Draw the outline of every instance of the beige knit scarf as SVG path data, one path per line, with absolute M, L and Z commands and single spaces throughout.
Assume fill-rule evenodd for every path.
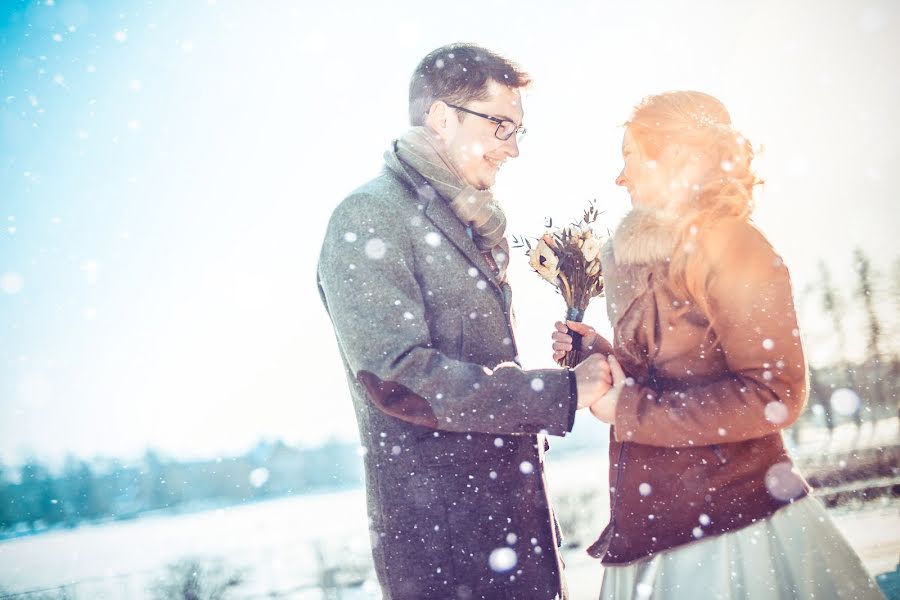
M 472 228 L 472 239 L 495 269 L 499 280 L 503 281 L 508 263 L 508 244 L 505 239 L 506 217 L 501 207 L 490 190 L 479 190 L 465 183 L 452 162 L 448 159 L 441 140 L 432 134 L 424 127 L 418 126 L 410 129 L 393 144 L 393 148 L 386 152 L 384 158 L 389 167 L 395 170 L 402 170 L 401 162 L 407 164 L 420 174 L 449 204 L 452 210 L 461 221 Z

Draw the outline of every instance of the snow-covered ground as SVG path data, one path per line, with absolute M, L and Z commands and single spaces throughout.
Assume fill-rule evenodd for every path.
M 165 566 L 187 557 L 222 558 L 229 567 L 246 569 L 247 579 L 234 597 L 239 599 L 260 598 L 273 591 L 294 590 L 280 597 L 314 599 L 322 597 L 313 586 L 318 568 L 317 548 L 325 555 L 368 557 L 368 527 L 362 490 L 307 496 L 297 496 L 225 509 L 178 515 L 153 515 L 127 521 L 57 531 L 0 542 L 0 590 L 14 591 L 53 588 L 73 583 L 73 596 L 103 599 L 146 598 L 149 585 L 162 574 Z M 579 545 L 566 549 L 567 576 L 573 600 L 594 599 L 598 594 L 603 571 L 599 562 L 586 556 L 584 549 L 599 533 L 608 515 L 606 488 L 607 465 L 605 453 L 595 449 L 547 455 L 547 476 L 558 514 L 577 517 L 579 534 L 569 537 Z M 859 507 L 836 508 L 829 513 L 873 575 L 894 570 L 900 551 L 900 500 L 875 500 Z M 345 600 L 379 597 L 373 582 L 342 594 Z M 873 443 L 896 444 L 896 425 L 879 429 L 869 437 Z M 593 501 L 582 507 L 573 504 L 587 492 L 593 494 Z M 797 453 L 820 445 L 800 443 Z
M 147 587 L 162 574 L 165 566 L 188 557 L 221 558 L 232 568 L 247 568 L 248 580 L 241 588 L 241 597 L 261 597 L 269 591 L 291 589 L 313 583 L 317 569 L 316 544 L 335 546 L 364 555 L 368 552 L 368 531 L 364 497 L 361 489 L 346 492 L 309 496 L 296 496 L 225 509 L 173 516 L 150 516 L 128 521 L 56 531 L 0 542 L 0 587 L 12 591 L 50 588 L 78 582 L 74 589 L 76 597 L 104 599 L 145 598 Z M 317 593 L 304 597 L 319 598 Z

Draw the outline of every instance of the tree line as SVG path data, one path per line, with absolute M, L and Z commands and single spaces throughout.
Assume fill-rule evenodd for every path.
M 900 336 L 900 259 L 895 259 L 889 276 L 879 274 L 864 251 L 857 249 L 853 252 L 854 283 L 846 288 L 836 287 L 830 270 L 824 262 L 819 262 L 819 278 L 803 291 L 801 318 L 818 309 L 817 314 L 825 316 L 824 322 L 803 322 L 807 346 L 823 344 L 832 349 L 825 366 L 810 367 L 810 410 L 817 416 L 822 417 L 826 426 L 831 430 L 843 420 L 851 420 L 857 424 L 898 415 L 898 382 L 900 378 L 900 349 L 896 343 Z M 852 338 L 864 338 L 863 356 L 851 358 L 848 341 Z M 843 400 L 834 401 L 836 390 L 851 390 L 855 396 L 842 395 Z M 854 317 L 862 323 L 862 330 L 847 331 L 848 325 L 854 324 Z M 814 302 L 812 309 L 806 304 Z
M 186 510 L 230 505 L 292 494 L 340 489 L 361 485 L 362 467 L 356 445 L 332 441 L 318 447 L 301 449 L 280 442 L 261 443 L 247 454 L 235 457 L 193 461 L 175 461 L 150 450 L 134 465 L 115 460 L 89 462 L 75 457 L 67 458 L 61 470 L 56 473 L 36 459 L 31 459 L 14 472 L 0 465 L 0 538 L 37 532 L 53 527 L 74 526 L 80 523 L 132 518 L 142 513 L 161 510 Z

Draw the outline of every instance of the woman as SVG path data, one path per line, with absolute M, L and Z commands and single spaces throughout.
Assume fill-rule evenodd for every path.
M 580 323 L 557 324 L 553 346 L 557 360 L 572 347 L 569 328 L 581 334 L 591 351 L 608 354 L 614 387 L 590 409 L 601 420 L 612 424 L 610 450 L 611 522 L 588 552 L 605 564 L 601 598 L 882 598 L 879 590 L 793 467 L 780 433 L 801 415 L 807 395 L 807 370 L 793 305 L 789 272 L 765 238 L 749 221 L 757 179 L 752 166 L 751 144 L 731 127 L 730 115 L 716 98 L 697 92 L 672 92 L 646 98 L 626 124 L 622 151 L 625 164 L 615 183 L 628 189 L 633 206 L 603 251 L 608 313 L 614 328 L 614 346 Z

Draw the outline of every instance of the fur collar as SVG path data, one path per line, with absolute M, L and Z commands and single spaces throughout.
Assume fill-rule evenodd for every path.
M 665 210 L 635 207 L 626 215 L 617 228 L 612 238 L 612 248 L 616 263 L 624 265 L 631 264 L 645 264 L 664 261 L 670 258 L 677 244 L 680 235 L 679 226 L 683 221 L 675 214 Z

